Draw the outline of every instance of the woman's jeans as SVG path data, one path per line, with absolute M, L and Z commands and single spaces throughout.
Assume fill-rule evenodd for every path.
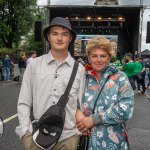
M 19 78 L 19 82 L 22 82 L 23 77 L 25 70 L 25 68 L 19 68 L 20 72 Z
M 9 80 L 10 80 L 10 68 L 5 67 L 3 71 L 4 79 L 4 81 Z

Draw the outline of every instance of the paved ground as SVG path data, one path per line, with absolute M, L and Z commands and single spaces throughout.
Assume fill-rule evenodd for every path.
M 129 122 L 128 124 L 129 128 L 129 139 L 131 147 L 131 150 L 150 150 L 150 100 L 147 96 L 142 94 L 136 93 L 135 96 L 135 109 L 133 117 Z M 150 90 L 147 90 L 146 93 L 150 95 Z
M 20 84 L 19 84 L 15 82 L 10 81 L 8 82 L 4 82 L 0 81 L 0 115 L 3 119 L 3 120 L 8 122 L 4 123 L 4 132 L 2 138 L 0 140 L 0 150 L 21 150 L 21 144 L 19 139 L 16 135 L 15 132 L 15 128 L 18 124 L 18 120 L 16 116 L 14 119 L 9 118 L 15 115 L 17 111 L 16 109 L 18 96 L 19 94 L 20 88 Z
M 16 113 L 17 112 L 16 108 L 18 96 L 20 88 L 20 84 L 12 81 L 8 82 L 1 82 L 0 80 L 0 114 L 5 121 L 6 121 L 7 118 L 7 122 L 4 125 L 4 132 L 3 136 L 0 140 L 0 150 L 21 150 L 21 144 L 19 138 L 16 136 L 15 132 L 15 128 L 18 124 L 18 120 L 17 117 L 10 119 L 10 117 L 13 117 Z M 150 150 L 150 99 L 149 101 L 146 95 L 136 93 L 135 96 L 135 109 L 133 117 L 128 123 L 129 131 L 129 138 L 131 146 L 131 150 Z M 150 90 L 146 92 L 148 93 L 150 97 Z

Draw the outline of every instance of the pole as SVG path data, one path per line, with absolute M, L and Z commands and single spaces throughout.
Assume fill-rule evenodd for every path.
M 49 24 L 50 12 L 48 7 L 45 9 L 45 25 L 47 28 Z M 48 53 L 49 49 L 49 44 L 44 38 L 44 53 Z M 47 6 L 51 6 L 50 5 L 50 0 L 47 0 Z
M 143 0 L 140 0 L 140 5 L 144 6 L 143 5 Z
M 140 11 L 140 24 L 139 37 L 139 42 L 138 51 L 137 52 L 139 56 L 141 56 L 142 44 L 142 37 L 143 23 L 143 15 L 144 11 L 143 4 L 143 0 L 140 0 L 140 4 L 142 7 Z

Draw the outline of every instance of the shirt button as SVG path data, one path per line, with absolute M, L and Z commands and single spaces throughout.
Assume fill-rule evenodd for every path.
M 56 91 L 56 89 L 53 90 Z

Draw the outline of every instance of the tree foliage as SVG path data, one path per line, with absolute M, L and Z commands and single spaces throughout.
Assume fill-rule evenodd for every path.
M 21 39 L 21 36 L 23 36 L 29 32 L 33 26 L 34 20 L 34 16 L 36 9 L 36 1 L 38 0 L 0 0 L 0 42 L 1 42 L 0 46 L 4 46 L 8 48 L 12 48 L 14 44 L 15 45 L 19 45 L 18 44 Z
M 43 41 L 39 42 L 35 41 L 34 37 L 34 33 L 32 31 L 30 34 L 26 35 L 25 39 L 23 40 L 22 41 L 22 42 L 19 47 L 25 51 L 27 52 L 33 50 L 37 52 L 38 56 L 42 55 L 43 53 Z
M 43 50 L 44 41 L 42 38 L 42 41 L 35 41 L 34 29 L 34 25 L 33 27 L 28 34 L 25 35 L 21 41 L 19 45 L 19 47 L 26 51 L 30 51 L 33 50 L 37 51 L 38 56 L 39 55 L 42 55 L 44 51 Z M 42 8 L 39 7 L 36 12 L 35 16 L 35 20 L 37 21 L 41 21 L 42 23 L 43 28 L 45 24 L 44 23 L 45 19 L 46 19 L 45 17 L 46 9 L 42 7 Z

